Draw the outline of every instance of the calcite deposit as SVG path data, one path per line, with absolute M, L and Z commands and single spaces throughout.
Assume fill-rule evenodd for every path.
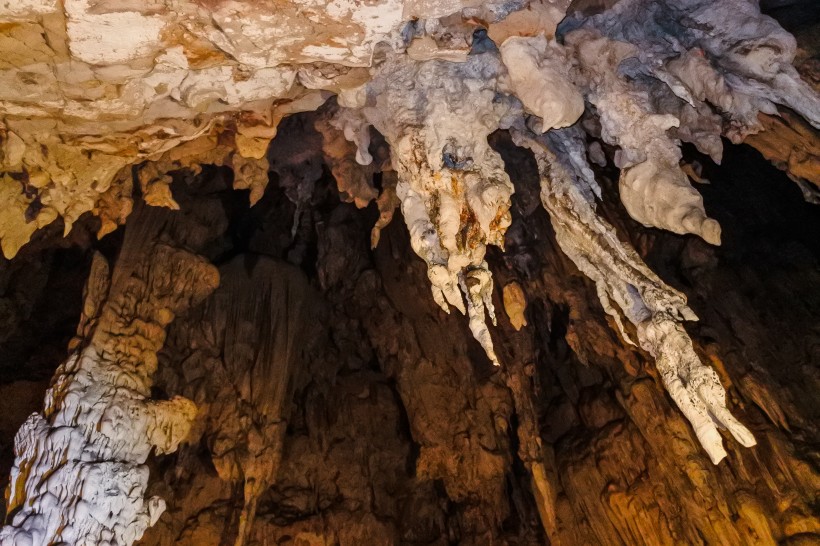
M 713 267 L 707 258 L 724 239 L 724 229 L 704 197 L 728 146 L 748 142 L 798 184 L 806 201 L 820 202 L 820 99 L 816 81 L 798 73 L 796 39 L 750 0 L 631 0 L 609 1 L 337 0 L 29 0 L 0 2 L 0 245 L 10 272 L 55 240 L 106 251 L 93 256 L 76 336 L 45 397 L 45 409 L 25 420 L 17 435 L 0 544 L 133 544 L 145 534 L 147 543 L 242 544 L 534 543 L 643 542 L 769 543 L 818 531 L 809 493 L 817 479 L 780 432 L 797 426 L 757 362 L 730 374 L 686 297 L 705 289 L 652 271 L 647 238 L 687 242 L 692 269 Z M 569 398 L 544 405 L 543 353 L 565 362 L 571 349 L 579 366 L 599 358 L 610 380 L 585 371 L 550 372 Z M 550 415 L 601 433 L 592 449 L 558 461 L 562 449 L 545 420 Z M 10 296 L 0 307 L 9 322 L 30 320 L 34 310 Z M 779 431 L 745 424 L 746 404 L 758 406 Z M 691 426 L 663 410 L 669 402 L 649 385 L 656 379 Z M 708 497 L 708 508 L 689 507 L 673 496 L 695 492 Z M 782 473 L 751 492 L 743 480 L 763 472 Z M 693 438 L 717 468 L 739 464 L 731 478 L 703 464 Z M 733 335 L 749 339 L 745 318 L 731 318 Z M 372 453 L 350 442 L 359 432 L 378 447 Z M 591 506 L 588 490 L 605 491 L 607 507 Z M 766 496 L 782 477 L 796 492 Z M 669 439 L 678 469 L 657 451 Z M 607 454 L 587 477 L 583 471 L 599 449 Z M 627 518 L 632 492 L 639 498 L 639 518 Z M 668 523 L 690 508 L 699 518 Z M 659 490 L 655 509 L 642 487 Z M 393 220 L 400 209 L 407 240 Z M 369 428 L 359 425 L 375 413 L 380 421 Z M 3 272 L 0 286 L 18 286 Z M 539 201 L 550 222 L 538 220 Z
M 144 498 L 148 477 L 146 461 L 150 453 L 171 453 L 188 434 L 197 407 L 187 398 L 177 397 L 164 401 L 150 401 L 150 390 L 166 328 L 175 316 L 205 298 L 218 285 L 218 274 L 210 264 L 187 251 L 170 246 L 162 238 L 167 211 L 148 212 L 133 221 L 116 266 L 111 271 L 104 257 L 96 254 L 91 270 L 80 324 L 69 359 L 59 367 L 46 397 L 44 413 L 33 413 L 19 430 L 15 439 L 16 458 L 9 486 L 8 510 L 14 517 L 0 532 L 0 543 L 5 545 L 52 544 L 133 544 L 159 517 L 166 506 L 160 497 Z

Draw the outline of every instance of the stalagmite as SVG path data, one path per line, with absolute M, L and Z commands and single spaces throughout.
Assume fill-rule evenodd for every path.
M 151 379 L 157 365 L 157 352 L 164 343 L 166 327 L 175 317 L 206 297 L 218 284 L 218 272 L 203 259 L 163 241 L 164 215 L 152 211 L 132 220 L 120 257 L 109 279 L 107 261 L 97 256 L 89 280 L 84 311 L 73 353 L 58 370 L 46 397 L 44 414 L 32 413 L 15 438 L 16 458 L 11 480 L 9 511 L 15 515 L 0 532 L 2 546 L 133 544 L 166 508 L 160 497 L 143 498 L 148 481 L 147 457 L 152 450 L 158 453 L 172 453 L 187 434 L 197 409 L 190 400 L 180 397 L 164 401 L 150 400 Z
M 681 322 L 698 318 L 687 305 L 685 296 L 662 282 L 642 261 L 634 250 L 619 240 L 613 228 L 595 212 L 594 188 L 584 171 L 577 168 L 578 160 L 584 153 L 583 133 L 567 128 L 540 138 L 525 135 L 526 131 L 513 133 L 520 145 L 529 147 L 535 154 L 541 177 L 541 197 L 544 208 L 548 211 L 559 245 L 585 275 L 594 281 L 603 307 L 616 321 L 625 339 L 630 340 L 621 321 L 621 312 L 636 328 L 639 345 L 654 357 L 663 382 L 673 399 L 692 425 L 698 438 L 714 464 L 718 464 L 726 455 L 718 428 L 727 428 L 742 445 L 749 447 L 756 443 L 752 434 L 732 416 L 726 407 L 726 394 L 715 371 L 700 361 Z

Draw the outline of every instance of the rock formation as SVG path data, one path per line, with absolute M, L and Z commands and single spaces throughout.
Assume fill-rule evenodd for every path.
M 90 265 L 77 333 L 46 394 L 44 411 L 30 415 L 17 434 L 0 545 L 59 544 L 169 544 L 592 543 L 797 543 L 817 533 L 815 451 L 794 447 L 816 442 L 816 400 L 777 394 L 774 365 L 730 363 L 735 345 L 751 342 L 764 322 L 730 315 L 747 304 L 732 299 L 699 328 L 690 296 L 701 298 L 721 267 L 711 262 L 727 231 L 697 185 L 722 183 L 724 151 L 747 141 L 798 184 L 806 201 L 820 202 L 820 94 L 791 34 L 747 0 L 621 0 L 616 2 L 376 0 L 372 3 L 211 0 L 30 0 L 0 3 L 0 245 L 6 258 L 0 284 L 10 295 L 0 309 L 10 327 L 4 340 L 33 349 L 24 332 L 45 281 L 26 287 L 20 272 L 64 235 Z M 653 240 L 678 248 L 691 268 L 682 279 Z M 689 423 L 668 411 L 670 399 Z M 406 230 L 392 221 L 399 207 Z M 729 214 L 730 231 L 744 224 Z M 817 322 L 808 302 L 804 319 Z
M 218 274 L 207 262 L 162 240 L 163 218 L 168 212 L 152 211 L 134 218 L 116 265 L 111 273 L 104 257 L 96 254 L 87 286 L 83 313 L 70 357 L 58 369 L 46 397 L 44 414 L 32 413 L 15 436 L 16 458 L 9 487 L 8 511 L 15 514 L 9 525 L 0 530 L 2 544 L 132 544 L 157 520 L 166 506 L 160 497 L 143 500 L 149 473 L 144 463 L 153 449 L 155 453 L 171 453 L 187 435 L 197 407 L 189 400 L 178 396 L 166 401 L 151 401 L 149 392 L 166 326 L 179 314 L 207 296 L 218 285 Z

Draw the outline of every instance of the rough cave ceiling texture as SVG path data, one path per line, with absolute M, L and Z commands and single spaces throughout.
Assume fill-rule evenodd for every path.
M 727 408 L 742 406 L 717 350 L 691 338 L 682 323 L 698 319 L 683 293 L 662 281 L 627 237 L 612 196 L 598 176 L 617 167 L 619 202 L 637 223 L 720 245 L 722 228 L 689 181 L 707 182 L 702 163 L 683 161 L 682 142 L 719 165 L 726 141 L 750 143 L 798 183 L 807 201 L 817 201 L 820 182 L 820 108 L 815 65 L 799 56 L 795 38 L 747 0 L 622 0 L 618 2 L 434 1 L 0 0 L 0 243 L 7 259 L 15 256 L 40 229 L 95 222 L 100 239 L 128 223 L 116 257 L 93 256 L 71 355 L 55 372 L 42 414 L 32 414 L 17 434 L 0 545 L 132 544 L 144 535 L 147 543 L 235 544 L 524 543 L 681 543 L 752 544 L 817 539 L 818 519 L 811 514 L 819 477 L 781 432 L 812 412 L 776 395 L 761 370 L 739 372 L 742 393 L 775 424 L 748 429 Z M 561 460 L 545 437 L 536 347 L 519 331 L 529 324 L 559 354 L 552 329 L 561 330 L 579 362 L 605 361 L 609 383 L 596 372 L 554 372 L 571 400 L 571 410 L 587 428 L 610 431 L 596 440 L 594 454 Z M 225 183 L 245 192 L 252 210 L 276 210 L 291 223 L 269 227 L 288 240 L 269 249 L 225 243 L 241 213 L 226 213 Z M 343 200 L 362 210 L 374 201 L 379 213 L 366 242 L 348 207 L 317 224 L 315 199 L 329 171 Z M 280 257 L 285 247 L 289 261 L 303 267 L 314 252 L 321 298 L 300 268 L 267 258 L 229 255 L 246 251 Z M 551 311 L 527 311 L 528 300 L 546 295 L 579 319 L 558 320 Z M 593 285 L 597 308 L 571 279 L 579 270 Z M 644 374 L 662 384 L 691 429 L 669 407 Z M 496 291 L 489 262 L 492 256 L 509 264 Z M 398 206 L 410 236 L 403 240 L 390 223 Z M 555 263 L 530 268 L 534 247 Z M 735 454 L 731 473 L 712 469 L 729 455 Z M 368 455 L 354 441 L 359 435 L 379 448 Z M 363 378 L 363 363 L 375 360 L 379 373 Z M 584 399 L 585 389 L 612 389 L 606 396 Z M 532 216 L 540 198 L 550 222 Z M 467 327 L 480 352 L 458 335 Z M 323 233 L 314 247 L 306 243 L 312 229 Z M 509 324 L 492 333 L 503 308 Z M 601 306 L 620 338 L 609 335 Z M 647 373 L 641 359 L 648 355 L 656 368 Z M 744 337 L 745 319 L 738 319 L 735 335 Z M 176 460 L 148 457 L 178 451 Z M 567 258 L 548 249 L 549 236 Z M 407 259 L 410 248 L 427 266 Z

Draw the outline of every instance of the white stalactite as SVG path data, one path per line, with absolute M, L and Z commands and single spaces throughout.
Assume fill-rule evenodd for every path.
M 507 69 L 513 94 L 521 101 L 527 110 L 541 118 L 541 133 L 553 128 L 568 127 L 577 121 L 584 111 L 584 99 L 580 91 L 570 80 L 571 62 L 563 48 L 553 41 L 549 41 L 542 35 L 534 37 L 510 37 L 499 47 L 502 60 Z
M 727 455 L 717 428 L 727 428 L 741 444 L 748 447 L 755 445 L 754 436 L 731 415 L 726 406 L 725 392 L 715 371 L 701 362 L 694 350 L 691 339 L 681 325 L 682 320 L 696 320 L 696 316 L 687 305 L 685 296 L 662 282 L 643 262 L 633 249 L 619 240 L 613 228 L 595 212 L 595 187 L 589 177 L 590 171 L 577 169 L 584 152 L 584 135 L 578 131 L 570 129 L 550 133 L 544 137 L 526 136 L 526 131 L 514 133 L 517 143 L 534 150 L 541 177 L 541 200 L 550 217 L 559 245 L 585 275 L 594 281 L 603 307 L 617 322 L 624 337 L 629 340 L 621 322 L 621 313 L 636 327 L 639 345 L 654 357 L 664 385 L 677 405 L 691 423 L 700 442 L 716 465 Z
M 701 196 L 690 184 L 678 165 L 682 155 L 677 143 L 666 133 L 669 129 L 679 126 L 680 120 L 673 116 L 656 113 L 645 91 L 625 80 L 619 73 L 619 66 L 628 59 L 638 55 L 637 46 L 603 38 L 595 30 L 577 30 L 568 35 L 567 42 L 574 50 L 581 67 L 582 78 L 588 90 L 588 98 L 597 108 L 602 128 L 601 135 L 605 141 L 621 146 L 616 158 L 616 165 L 622 169 L 620 181 L 621 199 L 629 215 L 646 226 L 657 227 L 681 234 L 692 233 L 700 236 L 712 244 L 720 244 L 720 227 L 715 220 L 707 218 Z
M 761 14 L 756 4 L 745 0 L 708 1 L 704 0 L 622 0 L 610 9 L 592 17 L 566 21 L 560 32 L 579 67 L 577 82 L 587 99 L 595 106 L 601 123 L 601 137 L 609 143 L 620 146 L 615 162 L 621 170 L 621 198 L 629 214 L 644 225 L 663 228 L 676 233 L 693 233 L 713 244 L 720 244 L 720 226 L 706 216 L 701 198 L 678 166 L 681 157 L 677 139 L 687 140 L 719 162 L 722 154 L 721 133 L 736 142 L 761 129 L 757 113 L 777 114 L 776 103 L 794 108 L 816 127 L 820 126 L 820 98 L 798 75 L 792 64 L 796 48 L 794 39 L 772 19 Z

